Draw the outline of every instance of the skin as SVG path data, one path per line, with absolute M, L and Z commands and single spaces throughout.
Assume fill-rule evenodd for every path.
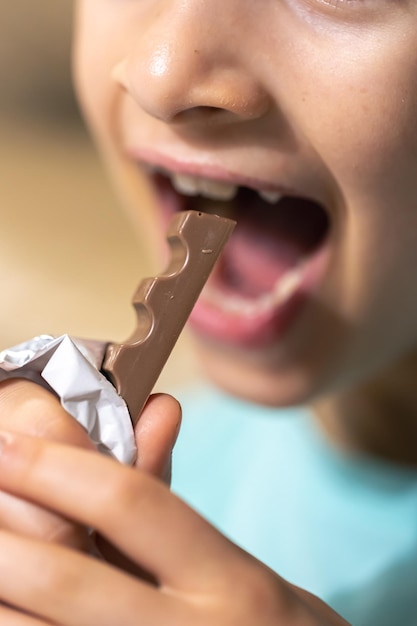
M 264 350 L 242 350 L 198 340 L 200 353 L 208 374 L 234 393 L 267 404 L 310 403 L 332 439 L 343 445 L 407 463 L 417 462 L 407 443 L 415 430 L 417 355 L 417 294 L 413 289 L 417 256 L 417 87 L 416 2 L 373 1 L 328 3 L 321 0 L 267 0 L 261 10 L 250 0 L 168 0 L 148 1 L 80 0 L 77 5 L 75 72 L 80 99 L 96 140 L 138 223 L 150 242 L 162 242 L 157 204 L 143 201 L 143 177 L 136 162 L 126 152 L 127 145 L 156 146 L 164 152 L 288 186 L 324 203 L 332 218 L 331 263 L 312 304 L 282 341 Z M 1 508 L 0 569 L 9 575 L 0 577 L 2 623 L 26 626 L 45 624 L 177 624 L 335 626 L 346 623 L 321 602 L 287 583 L 219 534 L 149 474 L 164 475 L 179 418 L 179 409 L 166 398 L 147 408 L 137 434 L 144 454 L 141 468 L 127 469 L 97 454 L 48 395 L 28 410 L 25 398 L 38 394 L 30 383 L 19 381 L 20 389 L 7 404 L 13 382 L 0 385 L 0 425 L 14 431 L 18 422 L 31 437 L 5 432 L 0 460 L 0 488 L 19 506 L 28 500 L 40 516 L 50 516 L 35 529 L 18 527 L 19 518 L 5 502 Z M 87 527 L 97 528 L 105 552 L 117 567 L 90 556 L 84 533 Z M 54 542 L 47 530 L 51 522 L 70 524 Z M 59 436 L 51 424 L 65 425 Z M 24 573 L 18 565 L 25 559 Z
M 167 487 L 146 473 L 137 471 L 85 450 L 9 433 L 1 433 L 0 487 L 20 498 L 29 498 L 40 505 L 72 519 L 86 527 L 96 528 L 112 546 L 152 574 L 157 584 L 148 582 L 81 553 L 55 544 L 46 545 L 38 540 L 23 538 L 5 531 L 0 532 L 0 569 L 8 574 L 0 578 L 0 599 L 6 606 L 0 608 L 2 623 L 23 626 L 54 624 L 73 626 L 89 626 L 94 623 L 110 626 L 117 624 L 210 624 L 223 625 L 282 624 L 343 626 L 347 623 L 316 598 L 288 584 L 231 543 L 169 491 Z M 31 616 L 24 615 L 12 606 L 17 606 Z M 68 474 L 75 478 L 67 482 Z
M 0 384 L 0 410 L 2 427 L 18 434 L 28 434 L 39 439 L 46 439 L 84 449 L 96 454 L 94 445 L 83 428 L 62 408 L 58 400 L 41 387 L 25 380 L 14 379 Z M 181 419 L 181 412 L 178 403 L 170 396 L 160 394 L 150 397 L 135 429 L 136 446 L 142 450 L 135 463 L 136 468 L 149 473 L 169 483 L 171 452 L 178 432 Z M 91 546 L 85 527 L 73 524 L 50 512 L 38 507 L 34 503 L 24 502 L 7 493 L 0 492 L 0 528 L 4 530 L 13 530 L 21 534 L 39 538 L 48 542 L 61 543 L 87 552 Z
M 162 243 L 156 205 L 138 200 L 144 186 L 137 162 L 127 153 L 129 148 L 153 149 L 182 160 L 203 163 L 289 187 L 323 202 L 331 218 L 330 264 L 311 304 L 283 339 L 263 350 L 246 350 L 196 338 L 202 362 L 210 378 L 233 393 L 261 403 L 279 405 L 310 402 L 329 433 L 342 444 L 380 454 L 398 461 L 417 462 L 416 453 L 410 456 L 392 432 L 397 426 L 390 418 L 393 409 L 407 441 L 413 433 L 417 402 L 414 384 L 417 367 L 417 292 L 413 289 L 417 259 L 417 89 L 413 87 L 417 73 L 417 42 L 415 36 L 416 2 L 339 2 L 336 6 L 320 0 L 268 1 L 260 12 L 250 0 L 116 3 L 108 0 L 82 0 L 78 3 L 75 71 L 80 101 L 100 147 L 134 214 L 151 241 Z M 383 444 L 373 445 L 382 424 L 391 424 Z M 356 423 L 351 416 L 356 407 L 365 407 Z

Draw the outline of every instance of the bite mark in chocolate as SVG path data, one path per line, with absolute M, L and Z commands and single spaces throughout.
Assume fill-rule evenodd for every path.
M 152 390 L 186 322 L 197 299 L 223 248 L 233 231 L 235 224 L 233 220 L 195 211 L 187 211 L 175 215 L 167 232 L 167 239 L 171 253 L 171 258 L 166 271 L 155 277 L 142 279 L 132 300 L 137 316 L 137 326 L 131 337 L 121 344 L 109 343 L 101 370 L 113 384 L 126 403 L 133 423 L 137 422 L 144 405 Z

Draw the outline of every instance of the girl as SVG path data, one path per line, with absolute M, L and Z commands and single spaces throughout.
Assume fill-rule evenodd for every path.
M 151 399 L 136 431 L 141 462 L 137 472 L 96 455 L 85 435 L 45 392 L 22 380 L 1 385 L 2 443 L 0 486 L 4 491 L 0 543 L 2 623 L 15 625 L 170 624 L 342 625 L 346 621 L 310 592 L 317 594 L 356 626 L 414 625 L 417 582 L 416 380 L 417 370 L 417 291 L 415 281 L 417 257 L 417 38 L 417 2 L 388 0 L 267 0 L 261 5 L 250 0 L 78 0 L 75 36 L 75 76 L 80 101 L 99 148 L 139 225 L 154 247 L 162 243 L 166 222 L 174 211 L 187 208 L 235 216 L 239 225 L 190 321 L 206 376 L 226 393 L 200 388 L 181 395 L 186 415 L 174 465 L 174 490 L 211 521 L 204 519 L 151 475 L 166 476 L 179 419 L 178 405 L 168 396 Z M 102 559 L 96 559 L 85 529 L 96 528 Z M 144 207 L 138 200 L 145 178 L 155 201 Z

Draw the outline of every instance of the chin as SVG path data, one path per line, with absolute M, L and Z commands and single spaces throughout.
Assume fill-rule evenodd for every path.
M 308 404 L 314 400 L 320 395 L 323 386 L 317 378 L 312 378 L 303 368 L 291 367 L 281 367 L 262 360 L 257 356 L 215 346 L 205 342 L 197 341 L 197 353 L 204 375 L 218 388 L 240 399 L 260 405 L 274 407 L 287 407 Z

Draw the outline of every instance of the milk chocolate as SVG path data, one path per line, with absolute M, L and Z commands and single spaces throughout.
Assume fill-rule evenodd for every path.
M 176 214 L 167 232 L 167 240 L 170 247 L 171 258 L 166 271 L 156 277 L 143 279 L 132 299 L 137 317 L 137 327 L 129 339 L 120 344 L 112 343 L 108 345 L 102 368 L 103 373 L 108 377 L 127 404 L 134 425 L 138 419 L 141 411 L 161 372 L 214 265 L 233 230 L 236 223 L 229 219 L 194 211 L 189 211 Z

